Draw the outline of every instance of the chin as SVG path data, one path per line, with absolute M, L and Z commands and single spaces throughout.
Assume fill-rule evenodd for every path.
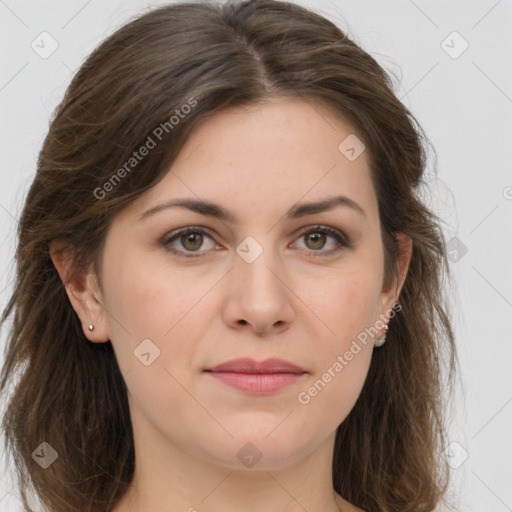
M 260 432 L 252 428 L 249 432 L 237 431 L 233 438 L 226 436 L 211 442 L 210 446 L 205 446 L 206 458 L 212 463 L 234 470 L 276 470 L 283 469 L 297 462 L 308 455 L 320 444 L 321 440 L 312 438 L 308 443 L 304 436 L 297 428 L 292 431 L 288 429 L 281 430 L 274 424 L 274 431 L 264 428 Z

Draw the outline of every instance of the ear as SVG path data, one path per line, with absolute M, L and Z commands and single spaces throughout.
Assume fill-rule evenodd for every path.
M 398 278 L 393 277 L 390 284 L 387 289 L 383 289 L 381 295 L 381 313 L 386 320 L 384 321 L 387 323 L 393 307 L 397 301 L 406 278 L 412 254 L 412 239 L 408 236 L 401 232 L 396 232 L 394 236 L 398 243 L 399 247 L 398 269 L 399 273 Z
M 74 310 L 80 319 L 85 336 L 92 342 L 105 342 L 109 340 L 109 336 L 107 320 L 105 311 L 102 305 L 103 301 L 97 277 L 91 266 L 87 272 L 78 274 L 72 272 L 73 268 L 73 252 L 64 242 L 55 240 L 50 243 L 50 255 L 53 262 L 66 289 L 67 294 Z M 95 328 L 90 332 L 88 326 L 92 324 Z

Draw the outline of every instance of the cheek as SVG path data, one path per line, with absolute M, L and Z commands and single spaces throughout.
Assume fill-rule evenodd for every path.
M 333 350 L 341 350 L 362 332 L 371 327 L 375 323 L 380 296 L 381 286 L 381 276 L 374 264 L 365 265 L 359 264 L 339 270 L 335 273 L 317 282 L 316 286 L 312 287 L 312 280 L 308 279 L 302 286 L 304 301 L 324 326 L 327 344 Z
M 351 353 L 350 360 L 342 354 L 333 358 L 325 371 L 312 380 L 309 387 L 303 389 L 298 397 L 298 401 L 304 409 L 305 417 L 310 418 L 322 418 L 322 422 L 316 427 L 324 429 L 326 435 L 333 431 L 337 426 L 345 420 L 356 403 L 366 379 L 371 359 L 371 346 L 361 346 L 356 353 Z M 319 421 L 309 420 L 316 423 Z
M 160 263 L 157 264 L 143 253 L 127 250 L 127 254 L 118 260 L 120 264 L 111 263 L 108 272 L 107 288 L 108 292 L 107 303 L 112 315 L 117 314 L 116 319 L 129 332 L 135 336 L 149 336 L 162 337 L 175 324 L 183 317 L 201 292 L 200 286 L 194 281 L 187 278 L 186 272 L 181 272 L 177 269 Z M 118 331 L 119 326 L 114 321 L 112 327 Z
M 316 357 L 318 364 L 315 368 L 315 374 L 301 390 L 304 395 L 298 397 L 298 402 L 316 412 L 325 416 L 328 424 L 330 419 L 335 423 L 347 415 L 355 403 L 365 381 L 373 352 L 372 328 L 376 320 L 375 315 L 379 303 L 381 275 L 373 262 L 369 262 L 365 265 L 361 263 L 339 272 L 329 280 L 324 281 L 323 293 L 319 287 L 314 289 L 308 288 L 306 301 L 321 321 L 319 325 L 325 335 L 321 338 L 322 342 L 316 345 Z M 330 407 L 328 403 L 337 404 L 337 407 Z
M 191 273 L 182 271 L 164 264 L 149 264 L 144 256 L 136 257 L 128 251 L 126 257 L 118 260 L 123 264 L 111 264 L 107 272 L 105 304 L 107 312 L 110 335 L 120 365 L 124 374 L 133 367 L 139 368 L 141 361 L 136 359 L 138 353 L 146 347 L 150 353 L 150 359 L 156 357 L 151 366 L 166 368 L 172 371 L 179 371 L 180 364 L 188 369 L 194 354 L 195 344 L 193 340 L 199 339 L 209 317 L 204 308 L 209 306 L 208 295 L 217 280 L 213 278 L 191 279 Z
M 317 425 L 326 435 L 336 428 L 348 415 L 357 401 L 367 376 L 373 351 L 373 345 L 369 337 L 366 341 L 358 339 L 358 335 L 362 332 L 368 323 L 366 314 L 355 314 L 353 301 L 349 308 L 350 314 L 338 315 L 337 319 L 332 320 L 336 334 L 328 339 L 324 338 L 315 352 L 317 361 L 316 370 L 298 392 L 296 399 L 305 416 L 305 421 Z M 314 418 L 323 418 L 320 426 Z
M 129 391 L 130 400 L 153 424 L 168 425 L 175 419 L 175 412 L 190 409 L 191 398 L 184 389 L 189 387 L 188 379 L 194 352 L 197 348 L 194 342 L 205 322 L 205 315 L 199 303 L 208 290 L 207 283 L 192 282 L 185 273 L 163 266 L 149 265 L 132 257 L 123 258 L 122 265 L 110 266 L 108 276 L 108 292 L 109 328 L 117 360 Z

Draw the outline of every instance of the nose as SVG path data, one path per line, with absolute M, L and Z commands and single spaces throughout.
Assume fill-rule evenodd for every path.
M 240 329 L 247 329 L 260 336 L 265 336 L 278 333 L 288 329 L 294 318 L 293 298 L 296 296 L 291 288 L 290 279 L 279 259 L 269 250 L 264 250 L 254 261 L 249 262 L 238 256 L 235 259 L 234 267 L 229 274 L 225 284 L 227 296 L 223 306 L 223 319 L 231 328 Z

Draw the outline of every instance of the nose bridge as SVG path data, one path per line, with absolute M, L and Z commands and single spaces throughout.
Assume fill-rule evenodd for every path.
M 236 251 L 239 258 L 235 266 L 235 274 L 234 278 L 240 281 L 245 288 L 252 294 L 259 295 L 265 295 L 279 293 L 279 290 L 283 285 L 280 279 L 275 275 L 280 272 L 282 268 L 278 252 L 273 248 L 271 235 L 264 237 L 260 235 L 257 240 L 254 236 L 247 236 L 238 246 Z

